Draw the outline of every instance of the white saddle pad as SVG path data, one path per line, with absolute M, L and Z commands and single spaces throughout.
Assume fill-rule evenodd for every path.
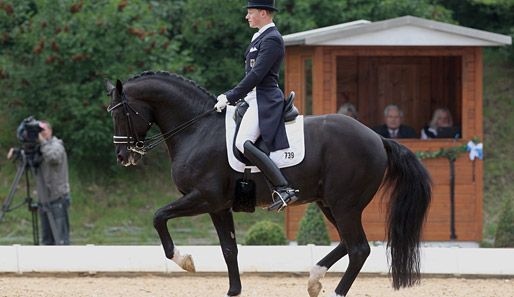
M 290 167 L 298 164 L 302 162 L 305 156 L 304 133 L 304 129 L 303 116 L 298 116 L 295 121 L 286 124 L 286 131 L 290 147 L 286 149 L 271 152 L 270 157 L 275 163 L 280 168 Z M 234 120 L 235 106 L 226 106 L 226 140 L 228 159 L 231 168 L 239 172 L 244 172 L 246 165 L 238 160 L 234 155 L 233 150 L 234 132 L 235 134 L 236 124 Z M 253 173 L 261 171 L 255 166 L 250 166 L 252 174 Z

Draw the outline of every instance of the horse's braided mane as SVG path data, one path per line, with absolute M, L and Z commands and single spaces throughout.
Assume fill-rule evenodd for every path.
M 165 78 L 168 78 L 172 80 L 176 80 L 188 83 L 190 84 L 201 91 L 206 95 L 214 99 L 217 97 L 211 93 L 201 86 L 195 82 L 191 80 L 177 74 L 172 73 L 165 71 L 145 71 L 140 74 L 131 76 L 127 81 L 128 82 L 137 80 L 153 76 Z

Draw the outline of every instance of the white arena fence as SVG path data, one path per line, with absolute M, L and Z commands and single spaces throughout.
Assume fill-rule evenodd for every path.
M 0 246 L 0 273 L 55 272 L 159 272 L 163 273 L 184 272 L 175 263 L 165 258 L 162 246 L 98 246 L 94 245 L 76 246 L 31 246 L 14 245 L 10 246 Z M 424 274 L 514 276 L 514 249 L 510 248 L 501 249 L 491 248 L 445 248 L 423 247 L 421 255 L 421 271 Z M 241 272 L 309 272 L 314 265 L 335 247 L 308 245 L 306 246 L 239 246 L 238 260 Z M 227 269 L 219 246 L 178 246 L 181 254 L 191 254 L 198 272 L 226 272 Z M 371 253 L 363 268 L 361 273 L 387 274 L 389 270 L 385 246 L 371 247 Z M 348 263 L 348 257 L 344 257 L 329 270 L 329 272 L 344 272 Z

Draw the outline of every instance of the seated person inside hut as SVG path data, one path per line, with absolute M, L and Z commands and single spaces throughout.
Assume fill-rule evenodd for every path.
M 339 114 L 343 114 L 352 117 L 356 120 L 359 120 L 359 115 L 356 108 L 353 104 L 349 103 L 345 103 L 339 108 L 338 113 Z
M 454 138 L 461 133 L 461 129 L 457 126 L 453 126 L 453 120 L 450 111 L 446 108 L 439 108 L 435 110 L 435 111 L 430 122 L 424 126 L 424 127 L 421 131 L 421 139 L 425 140 L 432 138 Z
M 402 110 L 396 105 L 388 105 L 384 111 L 384 120 L 385 124 L 372 129 L 380 135 L 386 138 L 418 138 L 413 128 L 402 124 L 404 114 Z

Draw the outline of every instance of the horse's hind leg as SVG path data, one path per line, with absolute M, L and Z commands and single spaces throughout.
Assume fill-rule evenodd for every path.
M 336 219 L 340 237 L 343 239 L 346 246 L 349 258 L 349 262 L 348 267 L 336 289 L 333 297 L 337 297 L 346 296 L 346 295 L 361 269 L 370 252 L 370 248 L 362 226 L 361 216 L 362 214 L 362 210 L 351 210 L 340 218 Z
M 240 296 L 242 288 L 240 278 L 237 258 L 238 250 L 236 242 L 234 223 L 231 209 L 226 209 L 219 212 L 210 214 L 212 220 L 218 234 L 224 258 L 228 268 L 229 280 L 229 290 L 226 296 L 231 297 Z
M 347 254 L 346 244 L 341 240 L 337 247 L 335 248 L 321 260 L 317 264 L 317 265 L 311 269 L 308 285 L 308 292 L 310 297 L 317 297 L 322 287 L 320 279 L 324 277 L 326 272 L 332 266 L 339 260 Z M 324 206 L 322 202 L 317 202 L 317 204 L 322 211 L 330 222 L 337 228 L 337 224 L 333 216 L 328 207 Z
M 167 222 L 169 219 L 186 216 L 191 216 L 208 213 L 211 207 L 201 196 L 199 192 L 194 191 L 171 203 L 157 210 L 154 215 L 153 221 L 154 227 L 157 231 L 159 235 L 167 258 L 175 262 L 183 269 L 190 272 L 195 272 L 195 268 L 192 259 L 190 255 L 181 255 L 177 248 L 176 249 L 167 227 Z

